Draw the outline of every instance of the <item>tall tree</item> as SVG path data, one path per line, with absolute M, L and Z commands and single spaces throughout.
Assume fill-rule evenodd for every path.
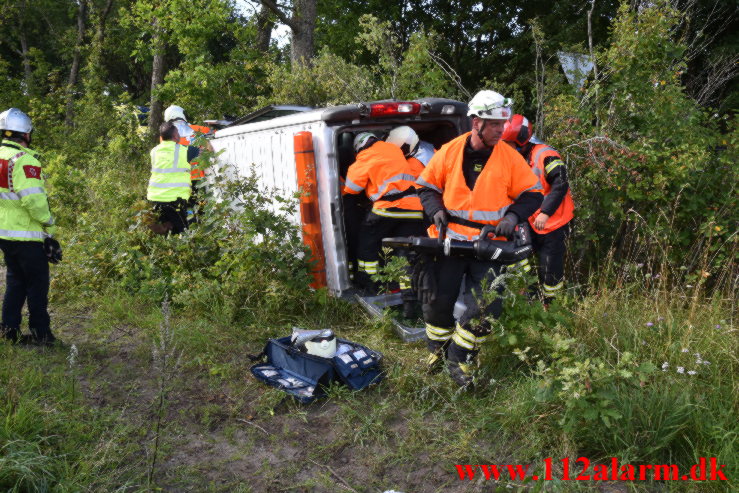
M 68 81 L 66 109 L 65 114 L 65 124 L 70 127 L 73 125 L 74 107 L 74 102 L 82 54 L 82 48 L 84 41 L 88 7 L 87 0 L 78 0 L 77 29 L 77 37 Z
M 263 2 L 260 2 L 260 9 L 255 16 L 255 20 L 257 32 L 256 39 L 256 46 L 259 51 L 263 53 L 268 51 L 272 33 L 275 23 L 273 16 L 272 9 Z
M 292 15 L 288 16 L 273 0 L 262 0 L 262 3 L 271 9 L 279 19 L 282 22 L 290 28 L 291 32 L 291 63 L 295 66 L 298 64 L 309 64 L 315 54 L 314 37 L 314 33 L 316 25 L 317 7 L 317 0 L 294 0 L 290 10 Z

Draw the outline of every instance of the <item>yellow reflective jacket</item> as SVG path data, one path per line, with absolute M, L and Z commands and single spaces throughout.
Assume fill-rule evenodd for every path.
M 55 230 L 54 221 L 50 211 L 44 180 L 41 170 L 41 165 L 36 157 L 37 153 L 11 140 L 3 140 L 0 146 L 0 239 L 19 241 L 32 241 L 43 242 L 46 237 L 52 235 Z
M 151 175 L 147 191 L 147 200 L 161 202 L 172 202 L 180 198 L 189 199 L 191 194 L 190 165 L 187 161 L 187 147 L 181 145 L 172 141 L 163 141 L 151 150 Z

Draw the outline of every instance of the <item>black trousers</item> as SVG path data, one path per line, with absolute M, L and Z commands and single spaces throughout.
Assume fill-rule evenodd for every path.
M 376 284 L 370 277 L 377 272 L 381 265 L 381 259 L 382 239 L 388 237 L 411 236 L 427 236 L 422 219 L 404 219 L 381 216 L 370 212 L 360 226 L 357 249 L 358 269 L 356 279 L 357 283 L 362 287 L 373 291 L 377 289 Z M 412 300 L 416 297 L 410 287 L 410 281 L 409 276 L 400 286 L 404 300 Z M 408 257 L 409 252 L 402 250 L 397 250 L 396 255 Z
M 566 249 L 566 241 L 570 233 L 570 222 L 561 227 L 546 234 L 538 234 L 534 231 L 532 235 L 532 241 L 534 249 L 538 259 L 538 275 L 540 283 L 541 294 L 545 300 L 549 300 L 553 298 L 562 290 L 564 277 L 564 264 Z
M 422 306 L 424 319 L 427 325 L 427 336 L 430 350 L 434 351 L 442 344 L 452 339 L 447 354 L 450 360 L 460 362 L 468 360 L 476 355 L 480 345 L 490 333 L 492 328 L 487 318 L 491 317 L 496 319 L 502 314 L 502 297 L 503 285 L 494 285 L 495 280 L 501 273 L 503 265 L 499 263 L 458 257 L 440 257 L 434 264 L 437 290 L 435 300 Z M 454 310 L 463 282 L 465 287 L 463 297 L 466 307 L 455 328 Z
M 29 314 L 29 328 L 38 338 L 43 338 L 50 334 L 50 318 L 48 312 L 48 296 L 50 280 L 48 259 L 43 248 L 43 243 L 34 241 L 12 241 L 0 239 L 0 248 L 3 252 L 7 269 L 5 291 L 2 308 L 2 324 L 11 331 L 16 331 L 20 329 L 23 305 L 27 302 Z
M 152 202 L 154 208 L 159 214 L 159 219 L 160 223 L 164 223 L 168 222 L 172 224 L 171 232 L 174 234 L 179 234 L 188 228 L 187 213 L 188 205 L 188 201 L 182 198 L 178 198 L 176 201 L 170 202 Z

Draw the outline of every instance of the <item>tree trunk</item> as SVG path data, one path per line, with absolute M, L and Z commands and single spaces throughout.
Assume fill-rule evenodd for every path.
M 314 33 L 316 21 L 316 0 L 294 0 L 294 5 L 291 47 L 291 62 L 293 66 L 310 64 L 314 54 Z
M 265 53 L 268 51 L 272 33 L 275 23 L 272 17 L 271 10 L 268 6 L 261 2 L 261 7 L 259 12 L 256 17 L 256 25 L 257 29 L 256 46 L 261 53 Z
M 164 60 L 166 48 L 162 33 L 158 30 L 158 23 L 155 19 L 154 23 L 155 27 L 155 34 L 152 40 L 154 48 L 154 53 L 152 69 L 151 90 L 149 117 L 149 132 L 155 142 L 158 136 L 159 127 L 162 122 L 162 117 L 163 105 L 157 94 L 157 90 L 164 80 L 165 70 L 165 60 Z
M 26 36 L 22 26 L 19 33 L 20 49 L 20 54 L 22 59 L 24 70 L 24 79 L 26 87 L 25 95 L 31 95 L 32 89 L 34 85 L 33 80 L 33 74 L 30 59 L 28 55 L 28 45 Z
M 102 63 L 102 49 L 105 39 L 107 18 L 111 11 L 113 6 L 114 0 L 108 0 L 103 10 L 100 12 L 99 19 L 95 35 L 95 42 L 96 50 L 95 54 L 96 60 L 94 60 L 98 65 Z
M 68 83 L 65 123 L 68 127 L 73 127 L 74 107 L 74 98 L 79 72 L 82 47 L 84 40 L 85 28 L 85 24 L 87 13 L 87 0 L 79 0 L 78 14 L 77 19 L 77 38 Z

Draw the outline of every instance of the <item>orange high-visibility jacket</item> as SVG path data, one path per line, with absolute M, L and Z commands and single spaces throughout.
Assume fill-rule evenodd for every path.
M 417 181 L 417 186 L 430 188 L 442 194 L 444 205 L 450 216 L 483 224 L 497 225 L 505 215 L 509 207 L 524 192 L 542 192 L 541 184 L 526 162 L 518 152 L 506 143 L 501 141 L 495 147 L 477 180 L 474 189 L 470 190 L 467 186 L 462 169 L 464 150 L 470 131 L 445 144 L 433 157 Z M 451 219 L 447 228 L 447 236 L 453 239 L 464 240 L 476 240 L 480 232 L 480 228 L 454 223 Z M 428 230 L 430 237 L 438 237 L 438 230 L 433 224 Z
M 343 191 L 344 194 L 357 194 L 364 191 L 373 203 L 373 209 L 397 208 L 406 210 L 421 211 L 422 207 L 414 186 L 416 180 L 421 169 L 409 163 L 398 146 L 382 141 L 378 141 L 370 147 L 359 152 L 354 163 L 349 167 Z M 400 198 L 392 199 L 400 194 L 404 194 Z
M 529 164 L 539 179 L 543 186 L 543 192 L 545 196 L 549 194 L 551 186 L 546 179 L 546 175 L 557 166 L 564 165 L 558 152 L 554 149 L 544 144 L 536 144 L 531 150 L 529 157 Z M 571 191 L 568 189 L 564 198 L 558 208 L 550 217 L 547 221 L 543 230 L 537 230 L 534 226 L 534 220 L 541 211 L 539 208 L 529 219 L 529 223 L 537 234 L 546 234 L 568 223 L 574 216 L 574 203 L 571 195 Z M 544 163 L 547 157 L 552 157 L 556 158 L 545 167 Z
M 202 126 L 191 124 L 187 124 L 195 133 L 188 137 L 181 137 L 179 143 L 182 145 L 187 146 L 191 145 L 197 136 L 196 133 L 207 134 L 212 130 L 206 126 Z M 195 159 L 191 164 L 191 181 L 195 181 L 204 178 L 205 174 L 204 170 L 197 167 L 198 162 Z

